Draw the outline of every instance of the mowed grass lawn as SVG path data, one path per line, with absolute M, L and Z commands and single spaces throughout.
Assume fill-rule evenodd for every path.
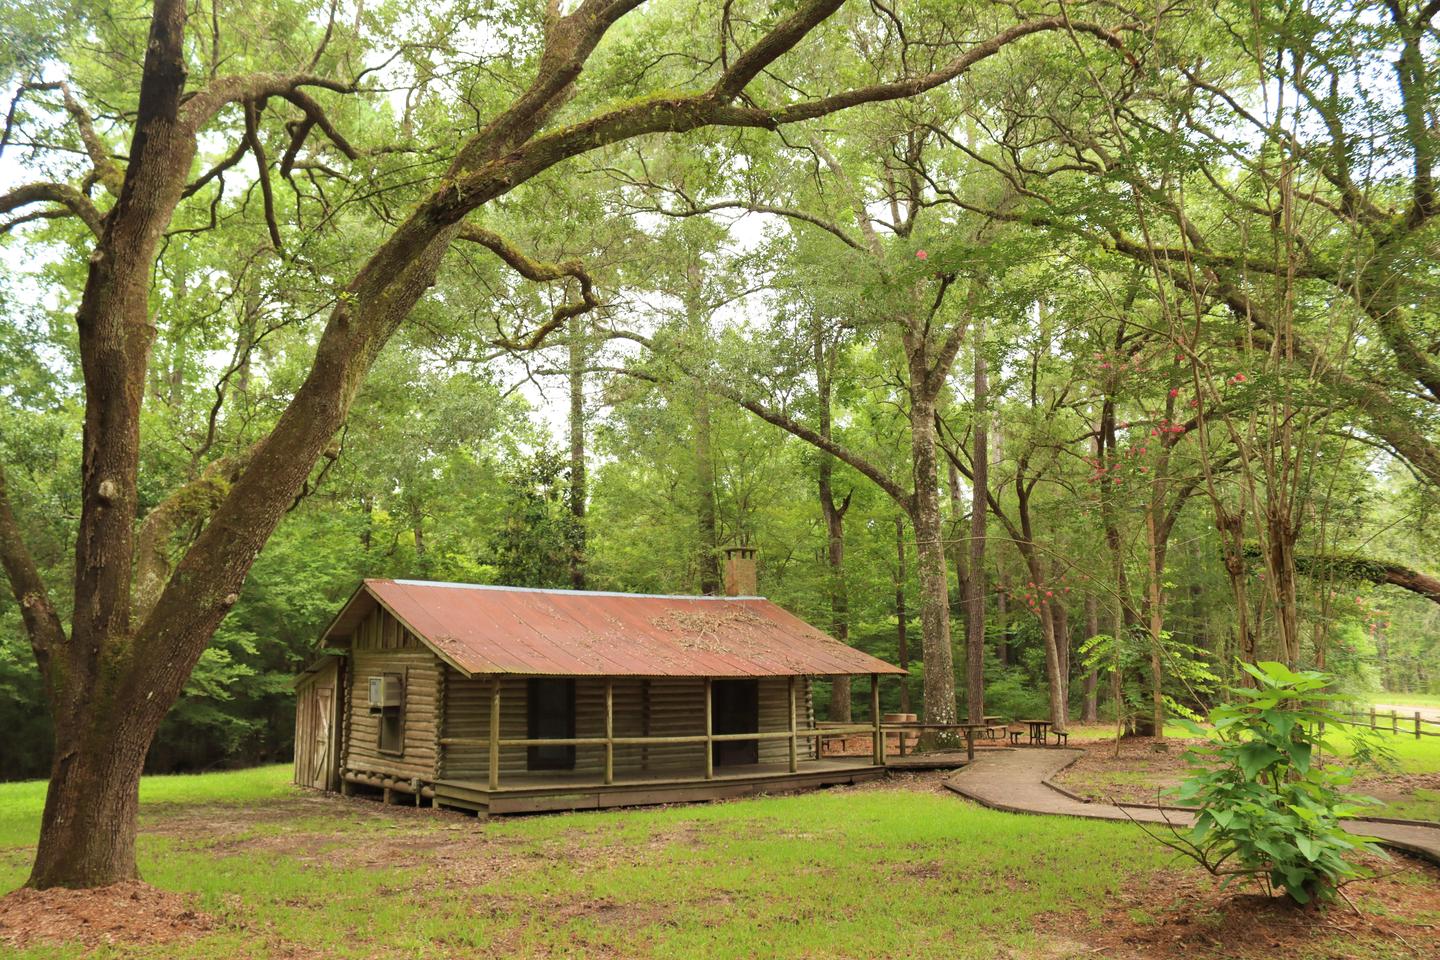
M 1053 956 L 1054 934 L 1036 930 L 1037 917 L 1066 917 L 1065 925 L 1094 923 L 1121 885 L 1140 885 L 1168 860 L 1164 851 L 1128 825 L 1018 816 L 984 810 L 944 792 L 881 786 L 685 807 L 483 820 L 296 792 L 285 766 L 236 773 L 150 778 L 144 782 L 140 855 L 145 879 L 162 888 L 198 895 L 197 907 L 219 919 L 216 929 L 198 939 L 150 946 L 102 947 L 96 956 L 421 958 L 462 956 L 735 957 L 939 957 Z M 0 891 L 24 883 L 43 798 L 40 783 L 0 784 Z M 16 960 L 78 956 L 79 949 L 48 947 L 15 954 Z
M 1402 733 L 1398 735 L 1383 731 L 1372 733 L 1368 729 L 1348 726 L 1326 728 L 1326 738 L 1340 755 L 1348 756 L 1353 752 L 1357 736 L 1372 738 L 1390 753 L 1394 769 L 1398 772 L 1413 774 L 1427 774 L 1440 773 L 1440 737 L 1416 737 Z
M 1433 707 L 1440 707 L 1440 694 L 1381 692 L 1364 695 L 1364 700 L 1370 703 L 1389 704 L 1400 706 Z

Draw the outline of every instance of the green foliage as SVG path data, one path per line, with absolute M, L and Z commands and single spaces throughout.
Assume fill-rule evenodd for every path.
M 1254 688 L 1232 688 L 1233 701 L 1211 710 L 1209 730 L 1191 723 L 1192 733 L 1208 737 L 1209 745 L 1189 752 L 1195 767 L 1174 793 L 1179 802 L 1200 807 L 1194 824 L 1179 849 L 1228 882 L 1238 877 L 1257 877 L 1273 888 L 1282 888 L 1296 903 L 1331 900 L 1342 883 L 1368 875 L 1352 858 L 1359 852 L 1381 853 L 1376 844 L 1343 828 L 1342 821 L 1373 801 L 1340 792 L 1353 778 L 1350 770 L 1317 763 L 1320 750 L 1335 752 L 1320 730 L 1337 716 L 1329 709 L 1331 676 L 1313 671 L 1295 672 L 1276 662 L 1241 665 L 1254 680 Z M 1364 741 L 1358 760 L 1379 747 Z
M 1004 666 L 993 654 L 986 660 L 985 713 L 1010 718 L 1034 718 L 1048 715 L 1048 703 L 1043 686 L 1036 682 L 1036 673 L 1019 666 Z
M 1148 673 L 1155 646 L 1148 632 L 1137 628 L 1121 636 L 1119 643 L 1110 634 L 1099 634 L 1081 642 L 1077 649 L 1082 664 L 1108 677 L 1120 673 L 1124 713 L 1128 717 L 1149 713 L 1152 704 Z M 1200 646 L 1179 640 L 1168 630 L 1160 633 L 1164 681 L 1162 692 L 1167 714 L 1193 720 L 1201 719 L 1198 711 L 1221 682 L 1212 665 L 1214 655 Z
M 497 582 L 508 585 L 534 587 L 568 587 L 570 583 L 569 565 L 579 548 L 582 529 L 571 510 L 568 461 L 558 453 L 542 449 L 514 466 L 505 483 L 502 527 L 493 541 Z

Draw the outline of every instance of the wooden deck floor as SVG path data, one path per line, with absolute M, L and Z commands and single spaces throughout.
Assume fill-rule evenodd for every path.
M 883 776 L 886 768 L 853 759 L 829 758 L 801 761 L 797 772 L 791 774 L 787 763 L 761 763 L 716 767 L 713 779 L 706 780 L 700 770 L 678 776 L 674 770 L 644 774 L 630 774 L 609 785 L 597 782 L 592 775 L 560 772 L 502 775 L 498 790 L 491 791 L 484 781 L 440 780 L 434 784 L 436 804 L 495 814 L 588 809 L 712 800 L 764 793 L 780 793 L 831 785 L 861 782 Z

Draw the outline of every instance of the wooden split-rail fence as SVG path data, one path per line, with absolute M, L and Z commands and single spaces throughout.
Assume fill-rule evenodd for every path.
M 1411 715 L 1394 710 L 1378 711 L 1372 706 L 1367 714 L 1359 711 L 1339 711 L 1337 717 L 1340 723 L 1398 735 L 1412 736 L 1416 739 L 1427 736 L 1440 736 L 1440 721 L 1425 718 L 1421 711 L 1416 711 Z

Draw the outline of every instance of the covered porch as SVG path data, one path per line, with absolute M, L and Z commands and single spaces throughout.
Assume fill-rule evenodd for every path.
M 617 729 L 617 689 L 623 689 L 624 678 L 601 678 L 603 708 L 593 722 L 567 736 L 539 735 L 534 717 L 523 728 L 504 691 L 519 692 L 497 675 L 484 681 L 488 696 L 485 736 L 444 736 L 438 741 L 442 750 L 483 750 L 485 775 L 442 776 L 433 783 L 435 804 L 488 813 L 517 813 L 697 801 L 859 782 L 885 774 L 885 741 L 880 720 L 877 676 L 872 675 L 872 723 L 817 727 L 800 719 L 808 713 L 808 692 L 803 675 L 775 679 L 783 685 L 783 729 L 767 728 L 758 721 L 745 727 L 727 723 L 722 701 L 717 711 L 717 690 L 730 680 L 704 677 L 693 700 L 695 723 L 683 729 L 652 729 L 647 722 L 643 735 Z M 874 750 L 866 757 L 825 758 L 821 746 L 825 738 L 870 734 Z M 653 769 L 636 767 L 635 757 L 663 751 L 667 761 Z M 571 762 L 548 769 L 535 767 L 534 759 L 562 755 L 569 750 Z M 502 761 L 519 753 L 532 759 L 523 769 Z M 600 761 L 575 768 L 576 751 Z

